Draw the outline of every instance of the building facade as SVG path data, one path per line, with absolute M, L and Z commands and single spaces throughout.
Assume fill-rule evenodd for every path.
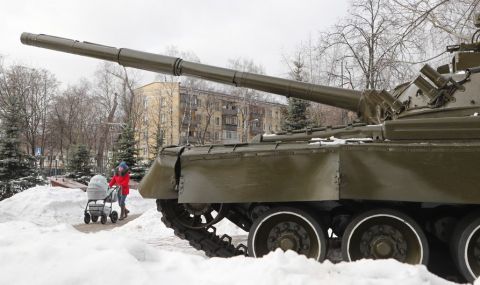
M 256 100 L 251 100 L 223 93 L 182 87 L 179 82 L 155 82 L 136 89 L 136 93 L 142 105 L 142 117 L 137 127 L 137 138 L 139 149 L 139 156 L 143 159 L 150 159 L 155 154 L 153 150 L 156 144 L 157 134 L 160 134 L 162 146 L 184 144 L 200 145 L 209 144 L 228 144 L 246 142 L 250 141 L 255 135 L 280 131 L 283 122 L 282 111 L 286 106 L 282 104 Z

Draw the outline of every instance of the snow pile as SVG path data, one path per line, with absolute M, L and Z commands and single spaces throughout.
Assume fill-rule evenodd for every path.
M 79 189 L 73 189 L 57 187 L 41 186 L 28 189 L 0 202 L 0 222 L 19 220 L 26 221 L 41 225 L 55 225 L 60 223 L 77 224 L 83 223 L 83 215 L 87 199 L 87 194 Z M 155 201 L 143 199 L 136 190 L 130 190 L 130 194 L 127 199 L 127 205 L 132 214 L 140 214 L 147 210 L 155 207 Z M 118 210 L 118 204 L 115 203 L 113 208 Z
M 342 263 L 335 265 L 329 262 L 319 263 L 292 252 L 283 253 L 279 250 L 259 259 L 240 257 L 226 259 L 216 258 L 207 259 L 202 257 L 158 249 L 120 234 L 108 231 L 102 231 L 91 235 L 78 232 L 70 226 L 64 224 L 51 227 L 41 227 L 30 222 L 12 222 L 0 223 L 0 257 L 10 262 L 3 262 L 0 277 L 0 284 L 155 284 L 281 284 L 442 284 L 453 284 L 429 273 L 424 266 L 414 266 L 402 264 L 393 260 L 379 261 L 370 261 L 366 260 L 353 263 Z
M 439 284 L 453 284 L 428 272 L 425 267 L 402 264 L 393 260 L 374 261 L 364 260 L 358 262 L 334 264 L 328 261 L 320 263 L 290 251 L 285 253 L 279 250 L 261 258 L 255 259 L 241 256 L 227 259 L 217 258 L 208 259 L 202 253 L 189 246 L 188 242 L 175 237 L 172 230 L 165 227 L 161 220 L 161 214 L 156 211 L 154 200 L 143 200 L 136 190 L 132 190 L 127 201 L 132 213 L 145 213 L 138 218 L 115 230 L 84 234 L 67 224 L 83 223 L 83 211 L 86 201 L 86 193 L 80 190 L 48 187 L 34 187 L 0 202 L 0 256 L 9 262 L 3 262 L 0 284 L 158 284 L 265 284 Z M 217 232 L 245 238 L 247 234 L 225 219 L 216 225 Z
M 126 233 L 138 239 L 145 240 L 146 237 L 155 237 L 160 238 L 164 237 L 173 236 L 173 230 L 165 226 L 161 220 L 162 216 L 156 209 L 151 209 L 146 211 L 143 215 L 121 227 L 112 230 L 115 231 Z M 225 218 L 218 223 L 214 225 L 214 226 L 219 234 L 226 234 L 233 236 L 247 235 L 248 233 L 239 228 Z
M 161 220 L 162 215 L 155 209 L 150 209 L 143 214 L 139 217 L 121 227 L 113 229 L 112 231 L 121 233 L 126 234 L 137 239 L 146 240 L 152 237 L 161 238 L 170 236 L 174 236 L 173 230 L 166 227 Z

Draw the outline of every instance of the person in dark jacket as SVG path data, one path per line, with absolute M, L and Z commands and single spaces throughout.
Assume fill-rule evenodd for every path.
M 128 165 L 122 161 L 118 166 L 116 170 L 115 174 L 112 178 L 109 184 L 109 188 L 115 185 L 120 185 L 119 197 L 118 202 L 121 209 L 121 212 L 119 220 L 122 220 L 126 218 L 129 212 L 129 211 L 126 207 L 125 201 L 129 193 L 129 182 L 130 178 Z

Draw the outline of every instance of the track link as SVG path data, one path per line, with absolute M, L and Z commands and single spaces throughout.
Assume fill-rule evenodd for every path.
M 241 255 L 247 256 L 247 247 L 242 244 L 235 246 L 232 243 L 232 238 L 225 234 L 221 236 L 217 235 L 215 227 L 211 226 L 209 228 L 195 229 L 188 228 L 181 224 L 176 218 L 176 214 L 171 206 L 177 203 L 176 200 L 157 200 L 157 210 L 162 213 L 162 222 L 168 227 L 174 230 L 174 234 L 180 238 L 188 241 L 191 246 L 198 250 L 203 250 L 208 257 L 231 257 Z

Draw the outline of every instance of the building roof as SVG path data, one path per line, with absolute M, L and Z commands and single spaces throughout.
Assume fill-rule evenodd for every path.
M 193 88 L 194 89 L 189 89 L 192 91 L 201 93 L 206 94 L 204 93 L 209 94 L 220 97 L 229 97 L 233 99 L 237 99 L 241 97 L 235 95 L 219 91 L 213 90 L 209 90 Z M 182 86 L 180 82 L 171 82 L 156 81 L 149 83 L 135 89 L 135 90 L 139 90 L 151 85 L 156 84 L 175 84 L 175 83 L 179 84 L 180 90 L 180 92 L 188 92 L 187 87 L 183 86 Z M 278 102 L 269 101 L 263 100 L 253 100 L 254 102 L 264 104 L 272 105 L 280 107 L 282 107 L 286 106 L 286 104 Z

